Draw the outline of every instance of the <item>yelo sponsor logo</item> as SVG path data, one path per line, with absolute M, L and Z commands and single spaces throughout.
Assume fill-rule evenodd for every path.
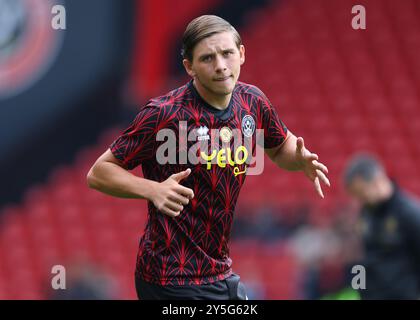
M 245 146 L 239 146 L 235 151 L 233 155 L 230 148 L 224 148 L 217 151 L 215 148 L 209 156 L 205 151 L 200 153 L 201 157 L 207 162 L 207 170 L 211 169 L 212 160 L 216 158 L 216 162 L 219 167 L 225 168 L 227 164 L 234 167 L 234 172 L 235 176 L 242 174 L 246 172 L 246 165 L 245 170 L 241 171 L 238 166 L 243 164 L 247 161 L 248 157 L 248 151 Z

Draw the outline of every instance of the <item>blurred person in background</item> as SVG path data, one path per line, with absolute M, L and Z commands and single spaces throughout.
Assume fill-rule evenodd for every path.
M 266 96 L 255 86 L 238 82 L 241 66 L 245 61 L 245 50 L 238 33 L 230 23 L 217 16 L 205 15 L 195 19 L 188 25 L 183 37 L 183 63 L 186 71 L 192 79 L 186 84 L 165 95 L 151 100 L 142 108 L 129 128 L 115 140 L 89 171 L 87 179 L 90 187 L 110 195 L 124 198 L 147 199 L 149 203 L 148 222 L 139 247 L 135 278 L 138 297 L 142 299 L 246 299 L 246 293 L 238 275 L 233 272 L 229 249 L 235 205 L 248 169 L 247 164 L 229 159 L 230 155 L 218 153 L 217 161 L 192 163 L 159 163 L 156 151 L 162 143 L 157 140 L 157 132 L 161 129 L 171 129 L 176 133 L 184 131 L 186 136 L 194 135 L 201 144 L 199 150 L 208 150 L 207 141 L 216 136 L 214 130 L 220 131 L 220 139 L 229 145 L 227 153 L 238 154 L 239 147 L 234 145 L 233 132 L 238 132 L 245 137 L 252 137 L 252 155 L 256 145 L 256 128 L 265 130 L 260 137 L 264 144 L 265 152 L 274 163 L 285 170 L 302 171 L 313 184 L 318 194 L 323 197 L 321 182 L 329 186 L 326 166 L 318 161 L 318 156 L 305 148 L 303 138 L 294 136 L 282 122 Z M 141 164 L 144 178 L 138 177 L 128 172 Z M 170 146 L 169 153 L 181 154 L 182 147 Z M 208 153 L 217 155 L 215 149 Z M 197 141 L 188 141 L 192 146 Z
M 345 171 L 344 178 L 345 187 L 349 194 L 361 204 L 360 221 L 360 230 L 363 244 L 364 256 L 361 264 L 366 268 L 366 289 L 360 290 L 361 299 L 420 299 L 420 206 L 419 201 L 401 190 L 395 182 L 389 178 L 382 164 L 372 155 L 360 154 L 353 157 L 349 162 Z

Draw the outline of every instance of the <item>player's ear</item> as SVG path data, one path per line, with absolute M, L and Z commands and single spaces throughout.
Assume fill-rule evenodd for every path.
M 244 45 L 240 45 L 239 51 L 240 53 L 240 64 L 243 65 L 245 61 L 245 49 Z
M 187 59 L 183 59 L 183 64 L 185 69 L 189 76 L 194 77 L 195 75 L 195 73 L 192 67 L 192 62 Z

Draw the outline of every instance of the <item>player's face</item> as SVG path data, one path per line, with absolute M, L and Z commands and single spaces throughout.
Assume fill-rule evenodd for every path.
M 184 65 L 189 75 L 193 77 L 197 85 L 201 86 L 206 92 L 206 94 L 216 96 L 225 96 L 231 94 L 240 75 L 240 68 L 245 60 L 245 50 L 242 44 L 239 49 L 235 42 L 232 32 L 223 32 L 211 36 L 200 41 L 195 47 L 193 51 L 193 61 L 184 60 Z

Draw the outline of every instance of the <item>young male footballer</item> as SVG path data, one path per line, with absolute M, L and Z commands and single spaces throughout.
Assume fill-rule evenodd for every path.
M 317 193 L 324 198 L 320 182 L 330 186 L 327 167 L 318 161 L 318 156 L 305 148 L 303 138 L 294 136 L 279 118 L 267 97 L 257 87 L 238 81 L 241 67 L 245 61 L 245 49 L 235 28 L 219 16 L 203 15 L 190 22 L 184 33 L 182 53 L 184 67 L 191 79 L 188 83 L 162 96 L 152 99 L 140 109 L 132 124 L 123 132 L 97 160 L 86 176 L 90 187 L 116 197 L 148 200 L 148 219 L 144 234 L 140 242 L 136 266 L 135 281 L 139 299 L 247 299 L 245 289 L 238 276 L 232 270 L 232 261 L 229 255 L 229 242 L 236 201 L 247 174 L 252 168 L 249 161 L 254 153 L 258 142 L 269 158 L 281 168 L 292 171 L 302 171 L 314 185 Z M 128 172 L 141 164 L 144 178 L 139 177 Z

